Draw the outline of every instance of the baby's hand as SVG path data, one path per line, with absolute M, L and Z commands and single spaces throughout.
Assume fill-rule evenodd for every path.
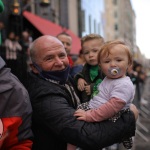
M 85 111 L 81 109 L 77 109 L 79 110 L 75 111 L 74 116 L 76 116 L 78 120 L 82 120 L 86 121 L 86 111 Z
M 87 84 L 85 80 L 81 78 L 79 78 L 78 81 L 77 86 L 78 90 L 83 91 L 84 91 L 85 87 L 86 83 Z

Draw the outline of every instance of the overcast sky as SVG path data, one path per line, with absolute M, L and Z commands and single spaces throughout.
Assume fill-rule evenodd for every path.
M 144 53 L 145 57 L 150 59 L 150 0 L 131 0 L 133 8 L 135 12 L 136 16 L 136 36 L 137 44 L 139 47 L 143 55 Z

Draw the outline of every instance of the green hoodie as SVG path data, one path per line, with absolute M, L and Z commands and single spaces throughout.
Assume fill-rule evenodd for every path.
M 4 9 L 4 6 L 2 1 L 0 0 L 0 13 L 2 13 Z M 1 44 L 1 32 L 0 34 L 0 46 Z

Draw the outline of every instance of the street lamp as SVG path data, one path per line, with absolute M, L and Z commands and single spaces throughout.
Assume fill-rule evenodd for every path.
M 24 10 L 28 10 L 31 6 L 32 5 L 33 6 L 32 9 L 34 10 L 35 9 L 34 6 L 35 4 L 39 4 L 40 5 L 44 8 L 46 7 L 47 9 L 47 5 L 48 7 L 51 3 L 50 0 L 40 0 L 40 2 L 34 1 L 32 0 L 30 1 L 23 6 L 22 8 L 23 12 Z M 34 12 L 34 11 L 33 10 L 33 12 Z
M 43 6 L 49 6 L 50 4 L 50 0 L 41 0 L 40 5 Z
M 12 14 L 15 15 L 20 15 L 20 5 L 18 1 L 19 0 L 14 0 L 13 4 L 12 5 Z

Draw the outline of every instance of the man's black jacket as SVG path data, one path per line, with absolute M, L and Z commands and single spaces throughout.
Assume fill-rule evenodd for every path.
M 65 86 L 50 82 L 43 79 L 37 75 L 31 72 L 29 75 L 28 91 L 30 96 L 31 102 L 33 109 L 33 125 L 32 129 L 35 137 L 33 145 L 33 150 L 66 150 L 67 143 L 70 143 L 87 150 L 96 150 L 122 141 L 124 137 L 129 136 L 134 136 L 135 132 L 135 120 L 134 116 L 132 112 L 126 113 L 114 123 L 110 121 L 105 121 L 97 123 L 89 123 L 82 121 L 77 120 L 73 115 L 75 110 L 75 108 L 71 99 L 71 95 L 65 87 Z

